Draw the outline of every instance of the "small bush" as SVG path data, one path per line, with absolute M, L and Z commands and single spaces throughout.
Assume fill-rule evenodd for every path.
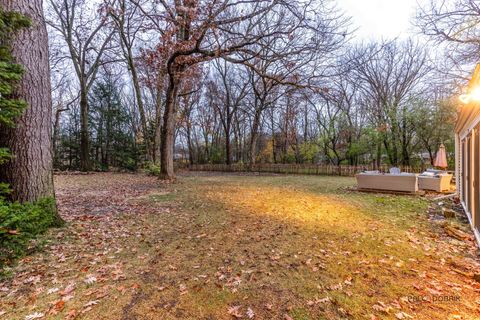
M 52 198 L 46 198 L 34 203 L 28 203 L 24 204 L 7 202 L 0 197 L 0 271 L 6 265 L 10 263 L 16 258 L 20 257 L 26 254 L 29 246 L 30 241 L 38 235 L 43 233 L 50 227 L 59 226 L 63 223 L 56 212 L 55 200 Z
M 146 166 L 145 171 L 148 175 L 157 176 L 161 175 L 160 174 L 161 167 L 158 165 L 150 163 Z
M 135 172 L 137 169 L 137 163 L 135 159 L 128 157 L 123 161 L 122 166 L 122 168 L 128 171 Z
M 11 190 L 8 184 L 0 182 L 0 198 L 5 195 L 9 194 L 11 191 Z

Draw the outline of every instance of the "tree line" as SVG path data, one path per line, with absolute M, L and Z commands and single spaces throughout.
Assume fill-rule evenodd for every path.
M 334 1 L 239 0 L 235 1 L 73 0 L 1 1 L 2 11 L 22 13 L 33 22 L 30 27 L 14 32 L 9 29 L 12 59 L 24 69 L 21 79 L 15 79 L 11 97 L 25 103 L 25 112 L 14 116 L 13 125 L 0 124 L 0 145 L 3 154 L 12 154 L 0 167 L 1 182 L 10 186 L 11 200 L 32 201 L 53 194 L 51 168 L 87 171 L 117 169 L 133 170 L 159 164 L 162 178 L 174 179 L 174 162 L 205 163 L 244 163 L 252 165 L 258 162 L 286 163 L 375 164 L 407 165 L 432 160 L 441 142 L 452 151 L 452 134 L 456 102 L 451 98 L 461 90 L 462 77 L 477 57 L 475 37 L 476 24 L 463 25 L 459 15 L 475 20 L 479 14 L 473 0 L 463 0 L 447 5 L 434 1 L 419 9 L 414 22 L 418 31 L 430 41 L 428 46 L 421 41 L 408 38 L 359 42 L 349 18 L 338 9 Z
M 168 2 L 115 0 L 97 4 L 93 1 L 48 0 L 47 21 L 50 29 L 51 63 L 54 68 L 54 96 L 56 113 L 54 130 L 55 164 L 59 169 L 106 170 L 113 168 L 132 170 L 153 164 L 160 165 L 163 178 L 174 178 L 173 161 L 188 163 L 244 163 L 252 165 L 258 162 L 283 163 L 373 164 L 409 165 L 432 161 L 441 142 L 451 151 L 455 104 L 451 99 L 454 87 L 439 74 L 436 61 L 426 46 L 413 39 L 399 39 L 361 43 L 355 41 L 350 20 L 330 1 L 293 2 L 289 1 L 184 1 Z

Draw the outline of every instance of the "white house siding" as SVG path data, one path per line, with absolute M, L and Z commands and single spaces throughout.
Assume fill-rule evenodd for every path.
M 455 143 L 456 153 L 455 157 L 456 161 L 456 178 L 457 192 L 461 200 L 463 206 L 466 212 L 478 243 L 480 247 L 480 212 L 476 213 L 475 201 L 480 201 L 480 190 L 475 190 L 474 185 L 474 179 L 480 179 L 480 173 L 475 171 L 475 145 L 480 143 L 480 141 L 476 141 L 475 135 L 477 128 L 480 124 L 480 112 L 476 109 L 480 110 L 480 104 L 468 105 L 463 107 L 459 114 L 459 121 L 462 121 L 461 126 L 456 128 Z M 470 145 L 470 171 L 467 167 L 468 147 L 467 142 L 469 137 L 470 139 L 469 143 Z M 472 200 L 468 203 L 469 195 Z M 466 149 L 463 150 L 463 145 Z M 467 176 L 470 172 L 470 177 Z

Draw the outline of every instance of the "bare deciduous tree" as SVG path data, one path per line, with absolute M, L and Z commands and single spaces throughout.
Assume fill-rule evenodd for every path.
M 126 0 L 114 0 L 109 4 L 107 8 L 109 15 L 114 22 L 116 28 L 121 49 L 124 58 L 131 76 L 132 82 L 141 123 L 146 150 L 146 156 L 148 161 L 153 161 L 155 157 L 155 150 L 151 148 L 152 138 L 148 126 L 146 114 L 142 95 L 142 91 L 137 67 L 136 56 L 134 51 L 138 35 L 144 27 L 143 23 L 145 18 L 139 11 L 139 8 Z
M 48 0 L 49 6 L 47 13 L 47 21 L 49 26 L 59 34 L 66 45 L 66 51 L 62 47 L 58 47 L 55 53 L 57 59 L 68 59 L 72 62 L 78 82 L 79 90 L 81 133 L 81 150 L 80 154 L 81 162 L 81 170 L 86 171 L 91 170 L 88 123 L 88 95 L 95 80 L 100 67 L 107 62 L 104 58 L 106 51 L 110 49 L 112 45 L 112 38 L 114 34 L 114 30 L 107 27 L 108 19 L 99 13 L 97 8 L 91 8 L 92 4 L 84 1 L 76 0 Z
M 381 44 L 372 44 L 359 49 L 366 50 L 367 54 L 362 54 L 363 59 L 358 59 L 354 68 L 355 75 L 362 84 L 362 90 L 369 102 L 369 112 L 383 138 L 382 142 L 387 152 L 391 164 L 397 165 L 401 162 L 405 165 L 409 164 L 408 150 L 407 149 L 409 141 L 406 136 L 408 130 L 406 126 L 410 125 L 408 114 L 409 102 L 422 80 L 429 70 L 428 59 L 425 49 L 420 45 L 409 40 L 405 42 L 393 42 Z
M 446 45 L 446 49 L 444 53 L 452 64 L 459 69 L 463 66 L 467 65 L 469 74 L 471 68 L 471 64 L 476 64 L 480 59 L 480 38 L 479 33 L 480 29 L 478 23 L 480 16 L 480 7 L 478 1 L 474 0 L 458 0 L 454 1 L 440 0 L 430 0 L 428 3 L 419 8 L 414 23 L 420 31 L 434 41 L 437 45 L 442 44 Z

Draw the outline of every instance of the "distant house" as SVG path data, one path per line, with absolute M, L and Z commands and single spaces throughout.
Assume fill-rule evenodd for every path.
M 477 241 L 480 246 L 480 63 L 476 68 L 468 87 L 467 94 L 461 96 L 462 103 L 459 108 L 457 124 L 455 130 L 456 168 L 456 175 L 457 191 L 474 231 Z

